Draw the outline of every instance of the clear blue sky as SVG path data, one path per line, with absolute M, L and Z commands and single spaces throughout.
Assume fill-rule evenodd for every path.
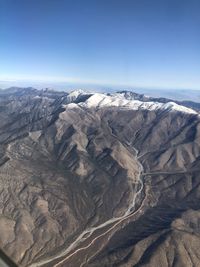
M 194 0 L 60 0 L 0 0 L 0 82 L 24 80 L 27 84 L 31 81 L 46 81 L 54 83 L 65 82 L 100 84 L 112 84 L 145 87 L 187 88 L 200 89 L 200 0 Z

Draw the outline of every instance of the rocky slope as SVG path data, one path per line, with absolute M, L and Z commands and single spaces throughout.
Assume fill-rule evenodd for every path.
M 200 122 L 198 110 L 172 101 L 145 98 L 125 92 L 110 95 L 89 93 L 80 90 L 70 93 L 57 92 L 46 90 L 11 88 L 10 90 L 2 91 L 0 95 L 0 204 L 0 245 L 8 255 L 21 266 L 132 266 L 199 266 L 200 260 L 198 249 L 200 242 L 199 210 L 200 206 L 200 175 Z

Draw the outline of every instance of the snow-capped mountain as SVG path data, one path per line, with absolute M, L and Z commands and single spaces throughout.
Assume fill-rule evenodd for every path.
M 176 103 L 171 101 L 162 103 L 157 99 L 154 101 L 149 101 L 149 98 L 147 96 L 139 97 L 139 95 L 135 94 L 133 95 L 126 93 L 105 94 L 101 93 L 92 93 L 86 92 L 82 90 L 78 90 L 70 93 L 67 97 L 70 103 L 75 102 L 79 99 L 84 96 L 87 96 L 87 99 L 83 102 L 80 101 L 77 105 L 80 106 L 87 108 L 93 108 L 114 107 L 123 108 L 135 110 L 141 109 L 146 110 L 163 110 L 183 112 L 183 113 L 198 114 L 195 110 Z M 75 105 L 70 105 L 70 107 L 75 107 Z M 143 100 L 138 100 L 138 99 L 142 99 Z

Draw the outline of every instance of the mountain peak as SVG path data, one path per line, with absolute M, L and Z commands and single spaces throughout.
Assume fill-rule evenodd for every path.
M 79 105 L 88 108 L 96 108 L 111 107 L 115 107 L 136 110 L 167 110 L 170 112 L 174 112 L 174 111 L 192 114 L 199 114 L 194 110 L 184 106 L 178 103 L 173 102 L 166 99 L 163 101 L 159 101 L 159 99 L 155 99 L 142 95 L 137 94 L 133 92 L 126 92 L 126 91 L 110 94 L 99 93 L 95 93 L 89 94 L 84 91 L 72 91 L 68 96 L 70 102 L 79 102 Z M 82 101 L 77 101 L 83 95 L 87 97 Z

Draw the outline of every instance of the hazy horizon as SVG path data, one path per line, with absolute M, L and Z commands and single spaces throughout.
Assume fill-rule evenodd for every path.
M 37 89 L 51 88 L 57 90 L 61 90 L 69 88 L 76 89 L 92 89 L 96 90 L 109 88 L 113 90 L 117 90 L 121 88 L 123 91 L 124 89 L 131 90 L 137 89 L 142 90 L 150 90 L 148 91 L 157 90 L 172 91 L 176 90 L 181 91 L 189 90 L 196 91 L 200 91 L 200 87 L 198 88 L 193 89 L 189 88 L 182 88 L 176 87 L 178 88 L 159 86 L 152 87 L 135 85 L 117 84 L 110 84 L 92 83 L 72 82 L 60 82 L 30 81 L 19 81 L 15 80 L 11 81 L 6 81 L 0 80 L 0 89 L 6 89 L 12 87 L 21 87 L 25 88 L 29 87 L 33 87 Z
M 132 91 L 137 93 L 142 94 L 153 97 L 162 97 L 174 100 L 178 100 L 180 101 L 187 100 L 200 103 L 200 90 L 183 89 L 169 88 L 145 88 L 122 85 L 118 86 L 110 85 L 101 85 L 83 84 L 63 83 L 58 86 L 55 85 L 57 84 L 53 84 L 43 83 L 44 84 L 30 83 L 28 82 L 24 84 L 25 83 L 12 83 L 11 86 L 2 86 L 1 81 L 0 84 L 0 89 L 7 89 L 11 87 L 20 87 L 25 88 L 32 87 L 39 90 L 42 89 L 49 88 L 58 91 L 62 91 L 69 92 L 78 89 L 82 89 L 90 92 L 111 93 L 124 90 L 128 91 Z

